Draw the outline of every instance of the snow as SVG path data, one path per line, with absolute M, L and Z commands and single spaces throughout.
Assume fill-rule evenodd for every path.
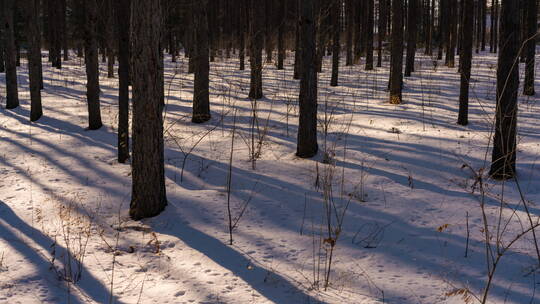
M 252 104 L 247 98 L 250 71 L 237 71 L 237 59 L 218 59 L 211 67 L 211 122 L 196 126 L 190 122 L 193 76 L 187 74 L 187 61 L 182 56 L 177 64 L 166 58 L 165 90 L 167 107 L 165 117 L 167 208 L 158 218 L 132 222 L 127 215 L 131 191 L 130 166 L 116 163 L 117 79 L 107 79 L 104 64 L 101 76 L 103 129 L 87 132 L 84 63 L 74 57 L 59 71 L 44 63 L 45 89 L 43 93 L 44 117 L 34 124 L 29 122 L 29 98 L 26 62 L 18 69 L 21 106 L 15 110 L 0 109 L 0 303 L 444 303 L 463 303 L 462 297 L 447 294 L 465 287 L 479 297 L 487 279 L 480 193 L 472 172 L 489 167 L 495 87 L 496 55 L 484 53 L 474 58 L 469 127 L 456 125 L 460 74 L 419 54 L 416 73 L 405 79 L 404 104 L 395 106 L 387 103 L 388 66 L 367 72 L 361 66 L 341 67 L 339 87 L 329 87 L 329 57 L 320 78 L 319 111 L 319 156 L 310 160 L 295 158 L 298 81 L 292 80 L 292 54 L 284 72 L 267 63 L 264 69 L 264 99 L 256 102 L 260 131 L 252 133 L 256 139 L 265 134 L 254 170 L 250 161 Z M 488 303 L 540 303 L 536 290 L 537 260 L 531 233 L 527 235 L 505 253 L 495 275 Z M 538 118 L 540 113 L 538 99 L 520 96 L 518 169 L 521 188 L 536 221 L 540 199 Z M 496 230 L 501 194 L 505 203 L 503 218 L 509 221 L 502 238 L 504 245 L 529 225 L 515 181 L 501 182 L 485 180 L 487 217 L 492 230 Z M 323 188 L 332 184 L 330 199 L 339 210 L 348 205 L 341 234 L 337 242 L 328 289 L 316 284 L 318 254 L 329 248 L 325 225 Z M 247 201 L 247 207 L 236 228 L 233 245 L 228 245 L 227 186 L 232 133 L 235 133 L 231 190 L 233 217 L 238 215 Z M 0 74 L 0 95 L 5 97 L 5 81 Z M 470 237 L 465 258 L 468 223 Z

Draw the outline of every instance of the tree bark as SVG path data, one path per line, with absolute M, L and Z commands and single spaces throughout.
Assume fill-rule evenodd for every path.
M 194 15 L 198 17 L 194 19 L 195 38 L 193 51 L 194 69 L 194 84 L 193 111 L 192 122 L 197 123 L 203 123 L 211 119 L 209 96 L 209 71 L 210 67 L 209 58 L 209 43 L 208 39 L 209 33 L 207 14 L 208 14 L 208 0 L 199 0 L 197 4 L 194 5 Z
M 29 80 L 31 103 L 30 121 L 36 121 L 43 115 L 41 99 L 40 78 L 41 80 L 40 71 L 41 59 L 40 36 L 41 33 L 39 27 L 39 0 L 24 0 L 25 7 L 24 8 L 26 19 L 27 37 L 29 44 L 28 58 Z
M 314 0 L 301 0 L 300 11 L 301 9 L 301 18 L 300 22 L 301 26 L 302 60 L 302 72 L 300 84 L 299 104 L 300 112 L 297 145 L 297 156 L 303 158 L 310 158 L 317 154 L 318 149 L 317 138 L 317 82 L 316 59 L 316 34 L 314 12 Z
M 341 0 L 332 0 L 331 12 L 332 24 L 331 26 L 332 30 L 332 64 L 331 79 L 330 86 L 338 86 L 339 71 L 340 55 L 341 47 L 340 43 L 341 25 L 340 21 L 341 11 Z
M 251 79 L 250 85 L 249 98 L 254 99 L 260 99 L 263 97 L 262 84 L 262 53 L 264 41 L 264 6 L 256 0 L 251 0 L 250 36 L 250 57 Z
M 526 59 L 525 77 L 524 84 L 524 90 L 523 94 L 527 96 L 535 96 L 535 62 L 536 46 L 536 42 L 539 36 L 537 32 L 538 28 L 538 15 L 534 12 L 538 12 L 538 7 L 537 0 L 526 0 L 526 13 L 526 35 L 525 40 L 524 51 Z
M 367 4 L 366 6 L 367 10 L 366 17 L 367 15 L 365 34 L 366 32 L 366 61 L 365 70 L 373 70 L 373 54 L 374 32 L 374 0 L 367 0 Z
M 414 72 L 415 57 L 418 31 L 418 0 L 408 0 L 409 2 L 407 22 L 407 40 L 406 63 L 405 72 L 404 76 L 407 77 L 411 76 L 412 72 Z
M 99 62 L 97 44 L 97 4 L 96 0 L 86 0 L 84 3 L 85 7 L 86 17 L 85 55 L 87 82 L 87 97 L 89 117 L 89 130 L 95 130 L 101 128 L 102 125 L 100 109 L 100 101 L 99 70 Z
M 132 66 L 133 106 L 133 119 L 132 132 L 133 136 L 132 173 L 132 194 L 129 214 L 132 219 L 136 220 L 156 216 L 164 210 L 167 204 L 164 170 L 163 116 L 162 118 L 164 92 L 162 72 L 161 67 L 163 66 L 160 43 L 161 39 L 161 10 L 160 1 L 132 0 L 131 14 L 138 17 L 133 19 L 131 34 L 132 50 Z
M 402 93 L 403 71 L 403 0 L 392 0 L 392 21 L 391 44 L 391 54 L 390 77 L 390 103 L 395 104 L 402 104 Z
M 386 38 L 387 30 L 388 8 L 387 4 L 389 0 L 379 0 L 379 8 L 378 31 L 378 48 L 377 67 L 382 67 L 383 42 Z
M 4 14 L 3 27 L 5 40 L 5 55 L 6 77 L 6 91 L 7 95 L 6 104 L 6 109 L 13 109 L 19 106 L 18 88 L 16 62 L 16 51 L 14 31 L 14 16 L 15 4 L 14 0 L 3 0 L 3 8 Z
M 458 124 L 467 126 L 468 122 L 469 87 L 470 83 L 472 54 L 473 42 L 472 36 L 474 34 L 468 29 L 472 28 L 473 20 L 474 4 L 473 0 L 464 0 L 464 13 L 462 39 L 460 57 L 460 61 L 461 81 L 460 90 L 459 107 Z
M 130 73 L 130 22 L 131 0 L 116 0 L 116 11 L 118 34 L 118 60 L 119 64 L 118 69 L 119 87 L 118 144 L 118 159 L 119 163 L 125 163 L 129 157 L 129 95 Z
M 500 32 L 500 50 L 498 59 L 497 80 L 497 97 L 496 118 L 492 159 L 490 174 L 494 179 L 508 179 L 514 177 L 516 173 L 516 156 L 517 114 L 518 108 L 517 99 L 519 83 L 519 69 L 518 60 L 520 44 L 520 34 L 519 5 L 518 1 L 512 0 L 503 0 L 501 5 L 500 20 L 501 25 Z

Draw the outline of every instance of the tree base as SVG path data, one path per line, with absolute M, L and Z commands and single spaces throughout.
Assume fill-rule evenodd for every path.
M 211 119 L 211 115 L 209 114 L 197 114 L 192 117 L 192 122 L 195 123 L 199 124 L 202 123 L 209 121 Z
M 130 206 L 129 215 L 132 220 L 140 220 L 145 218 L 149 218 L 157 216 L 163 211 L 164 211 L 167 205 L 167 201 L 165 200 L 161 202 L 160 201 L 159 205 L 152 209 L 143 209 L 138 207 L 137 204 L 132 201 Z

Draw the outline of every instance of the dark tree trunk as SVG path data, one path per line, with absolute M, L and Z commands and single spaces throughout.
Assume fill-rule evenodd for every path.
M 391 44 L 391 54 L 390 77 L 390 81 L 389 85 L 390 91 L 390 103 L 395 104 L 402 104 L 402 93 L 403 71 L 403 0 L 392 0 L 392 21 Z
M 114 24 L 114 13 L 113 2 L 118 0 L 104 0 L 104 5 L 105 11 L 104 11 L 106 23 L 105 26 L 106 43 L 107 45 L 106 49 L 107 63 L 107 78 L 114 78 L 114 67 L 115 61 L 114 46 L 115 36 L 113 24 Z
M 284 34 L 285 36 L 286 8 L 286 0 L 279 0 L 278 29 L 278 51 L 277 70 L 284 70 L 284 61 L 286 52 L 285 49 Z
M 68 62 L 69 58 L 68 48 L 67 21 L 66 22 L 67 15 L 67 0 L 61 0 L 61 36 L 62 34 L 61 41 L 63 49 L 63 60 Z
M 471 72 L 472 51 L 473 43 L 472 31 L 466 29 L 472 28 L 473 20 L 474 4 L 473 0 L 464 0 L 463 7 L 464 11 L 464 15 L 462 27 L 463 27 L 462 36 L 460 59 L 461 83 L 460 88 L 459 109 L 458 124 L 463 125 L 468 125 L 469 88 Z
M 118 69 L 119 87 L 118 144 L 118 159 L 119 163 L 125 163 L 129 157 L 129 95 L 130 73 L 130 22 L 131 0 L 116 0 L 116 11 L 118 34 L 118 58 L 119 64 Z
M 354 0 L 346 0 L 345 4 L 346 10 L 345 8 L 346 22 L 346 66 L 350 66 L 353 65 L 353 41 L 354 27 L 355 13 L 354 9 L 355 5 L 354 4 Z
M 164 210 L 167 204 L 165 184 L 164 163 L 163 116 L 162 118 L 164 90 L 161 67 L 163 58 L 160 47 L 161 37 L 161 12 L 160 1 L 132 0 L 132 7 L 131 14 L 138 17 L 133 19 L 131 40 L 133 48 L 132 57 L 133 112 L 133 119 L 132 132 L 133 136 L 132 173 L 132 195 L 129 214 L 132 219 L 136 220 L 156 216 Z
M 518 1 L 512 0 L 503 0 L 502 2 L 500 15 L 501 25 L 500 31 L 501 39 L 500 51 L 498 59 L 497 80 L 497 96 L 496 121 L 493 145 L 492 164 L 491 163 L 490 175 L 496 179 L 506 179 L 514 177 L 516 173 L 516 155 L 517 115 L 518 108 L 517 99 L 519 83 L 519 66 L 517 62 L 519 54 L 520 42 L 519 21 L 519 5 Z
M 535 65 L 536 43 L 538 35 L 537 30 L 538 15 L 534 12 L 538 12 L 538 7 L 537 0 L 526 0 L 526 32 L 524 50 L 524 54 L 526 58 L 525 78 L 524 83 L 524 90 L 523 94 L 527 96 L 535 96 Z
M 4 13 L 3 28 L 5 40 L 5 55 L 6 77 L 6 91 L 7 95 L 6 104 L 6 109 L 13 109 L 19 106 L 17 75 L 16 62 L 16 51 L 14 31 L 14 16 L 15 4 L 14 0 L 3 0 L 3 8 Z
M 455 67 L 455 56 L 457 40 L 457 6 L 450 2 L 447 2 L 448 12 L 447 10 L 448 17 L 448 21 L 446 37 L 447 37 L 446 48 L 447 48 L 445 62 L 447 66 L 451 68 Z
M 340 55 L 341 47 L 340 43 L 341 25 L 340 21 L 341 11 L 341 0 L 332 0 L 331 12 L 332 24 L 331 26 L 332 30 L 332 64 L 331 79 L 330 86 L 338 86 L 339 71 Z
M 199 0 L 197 4 L 194 7 L 194 15 L 198 17 L 194 19 L 195 38 L 193 51 L 194 69 L 194 84 L 193 111 L 192 122 L 197 123 L 203 123 L 211 119 L 209 96 L 209 43 L 208 39 L 209 33 L 207 14 L 208 14 L 208 0 Z
M 4 37 L 3 30 L 3 25 L 0 29 L 0 73 L 4 73 L 5 71 L 5 56 L 4 52 L 5 52 L 3 37 Z M 0 14 L 0 22 L 3 22 L 4 18 L 3 16 L 3 12 L 1 13 Z M 3 6 L 2 9 L 3 11 Z
M 295 12 L 297 16 L 295 24 L 295 50 L 294 65 L 294 69 L 293 78 L 296 79 L 300 79 L 301 75 L 300 76 L 301 62 L 301 51 L 300 30 L 301 32 L 300 23 L 300 7 L 301 3 L 300 2 L 304 0 L 295 0 L 296 6 L 296 12 Z
M 500 6 L 499 4 L 499 0 L 495 0 L 495 8 L 494 25 L 494 29 L 493 34 L 494 38 L 494 42 L 493 44 L 494 48 L 493 52 L 496 53 L 498 52 L 499 40 L 499 10 Z
M 26 19 L 27 38 L 29 45 L 28 58 L 29 80 L 31 103 L 30 121 L 37 121 L 42 115 L 40 80 L 41 78 L 40 73 L 41 57 L 40 40 L 39 17 L 39 0 L 24 0 L 25 7 L 24 8 Z
M 274 32 L 272 26 L 272 19 L 273 21 L 272 15 L 274 11 L 272 5 L 273 5 L 272 1 L 268 0 L 263 0 L 265 2 L 257 5 L 263 5 L 266 13 L 264 15 L 265 24 L 264 25 L 265 42 L 266 60 L 267 63 L 271 63 L 273 54 L 274 45 L 273 40 Z M 257 3 L 260 1 L 262 0 L 258 0 Z
M 85 46 L 85 57 L 87 81 L 87 97 L 89 117 L 89 130 L 95 130 L 101 128 L 102 125 L 100 109 L 100 104 L 99 69 L 99 62 L 97 44 L 97 0 L 85 0 L 86 25 Z
M 239 38 L 239 62 L 240 60 L 239 66 L 239 70 L 245 70 L 245 42 L 247 19 L 247 14 L 246 10 L 247 10 L 246 0 L 239 0 L 240 4 L 239 11 L 240 9 L 240 15 Z
M 487 0 L 480 0 L 482 10 L 481 13 L 481 51 L 485 51 L 486 45 L 486 20 L 487 12 Z
M 251 79 L 250 85 L 249 98 L 254 99 L 259 99 L 263 97 L 262 84 L 262 52 L 264 41 L 264 5 L 262 5 L 256 0 L 251 0 L 250 36 L 250 57 Z
M 301 9 L 301 20 L 302 66 L 302 73 L 300 85 L 299 104 L 300 109 L 298 135 L 297 142 L 297 151 L 296 155 L 302 158 L 310 158 L 317 154 L 318 149 L 317 138 L 317 82 L 316 59 L 316 34 L 314 12 L 314 0 L 301 0 L 300 11 Z
M 443 51 L 449 40 L 449 31 L 448 18 L 449 14 L 448 1 L 450 0 L 440 0 L 439 3 L 439 22 L 438 20 L 439 26 L 439 44 L 437 60 L 441 60 L 443 56 Z
M 407 40 L 406 63 L 405 72 L 404 76 L 409 77 L 415 69 L 414 65 L 415 63 L 415 58 L 418 30 L 418 0 L 408 0 L 409 4 L 408 8 L 407 27 Z
M 431 0 L 430 15 L 429 33 L 427 49 L 427 55 L 432 56 L 433 56 L 433 37 L 435 33 L 435 0 Z
M 386 0 L 378 0 L 379 8 L 378 31 L 378 48 L 377 67 L 382 67 L 383 42 L 386 38 L 387 30 L 388 6 L 387 5 L 388 1 Z
M 365 30 L 366 36 L 366 61 L 365 70 L 373 70 L 373 54 L 374 32 L 374 0 L 367 0 L 366 6 L 367 10 L 366 14 L 367 14 L 366 26 Z

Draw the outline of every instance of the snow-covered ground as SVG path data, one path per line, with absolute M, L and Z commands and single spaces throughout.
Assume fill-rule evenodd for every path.
M 258 127 L 252 128 L 253 104 L 248 100 L 249 70 L 237 71 L 237 59 L 220 59 L 211 66 L 211 122 L 200 126 L 190 123 L 193 76 L 186 74 L 187 62 L 183 57 L 175 64 L 166 59 L 166 112 L 165 116 L 167 209 L 157 218 L 134 222 L 127 215 L 131 189 L 129 165 L 116 163 L 117 79 L 107 79 L 103 64 L 101 81 L 103 129 L 87 132 L 84 65 L 80 59 L 74 58 L 57 71 L 44 64 L 45 89 L 43 93 L 44 117 L 34 124 L 29 122 L 29 99 L 26 64 L 19 69 L 21 108 L 0 111 L 0 303 L 417 303 L 464 303 L 461 293 L 466 289 L 480 297 L 487 279 L 481 201 L 485 201 L 488 227 L 504 246 L 530 225 L 515 182 L 483 181 L 486 192 L 483 199 L 473 172 L 489 167 L 495 93 L 496 55 L 486 53 L 474 58 L 469 127 L 456 125 L 459 88 L 458 70 L 434 65 L 432 60 L 420 55 L 414 75 L 405 79 L 404 105 L 387 104 L 387 66 L 366 73 L 361 66 L 341 67 L 340 87 L 329 87 L 329 57 L 320 78 L 319 110 L 320 154 L 313 160 L 295 158 L 298 81 L 292 80 L 292 55 L 284 72 L 268 63 L 264 72 L 264 99 L 257 102 Z M 528 234 L 504 253 L 494 277 L 488 303 L 539 303 L 537 260 L 532 234 Z M 520 95 L 518 168 L 519 185 L 535 222 L 540 213 L 540 166 L 540 102 Z M 323 288 L 326 253 L 330 246 L 325 206 L 331 206 L 332 230 L 336 230 L 336 213 L 343 224 L 334 252 L 328 289 Z M 233 219 L 247 206 L 235 229 L 233 246 L 229 245 L 227 203 L 229 173 L 231 177 L 230 198 Z M 253 145 L 260 154 L 254 165 L 250 160 Z M 0 96 L 5 96 L 5 77 L 0 75 Z M 501 198 L 504 202 L 502 221 L 498 222 Z M 229 169 L 233 134 L 232 170 Z

